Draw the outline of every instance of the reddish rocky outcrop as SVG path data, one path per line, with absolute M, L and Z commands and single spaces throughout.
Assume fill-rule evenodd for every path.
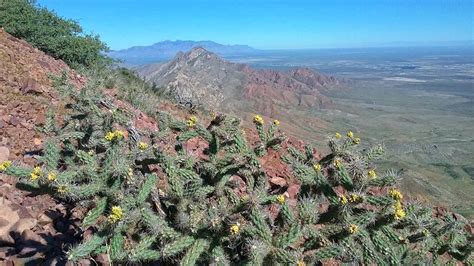
M 252 103 L 253 110 L 244 109 L 244 111 L 251 111 L 270 116 L 274 114 L 277 107 L 296 108 L 326 108 L 331 106 L 331 100 L 320 92 L 324 90 L 341 85 L 340 81 L 333 77 L 323 75 L 306 68 L 289 71 L 260 70 L 254 69 L 247 65 L 228 62 L 216 55 L 198 46 L 186 53 L 178 53 L 174 59 L 167 63 L 150 65 L 137 69 L 138 73 L 149 81 L 153 81 L 156 85 L 165 89 L 179 100 L 190 101 L 203 105 L 209 108 L 219 108 L 229 112 L 229 106 L 234 106 L 237 113 L 242 106 L 241 101 Z
M 321 94 L 320 89 L 330 86 L 337 86 L 338 82 L 335 78 L 321 75 L 310 70 L 301 70 L 299 69 L 288 72 L 284 72 L 272 70 L 255 70 L 249 67 L 246 67 L 242 69 L 247 75 L 244 92 L 245 97 L 249 100 L 256 100 L 264 103 L 268 101 L 276 105 L 297 108 L 326 108 L 331 106 L 332 102 L 328 97 Z M 301 80 L 294 78 L 294 73 L 300 73 L 296 76 Z

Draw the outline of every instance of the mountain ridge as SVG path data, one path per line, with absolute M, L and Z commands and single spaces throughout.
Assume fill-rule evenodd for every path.
M 247 45 L 239 45 L 241 44 L 230 45 L 222 44 L 206 40 L 202 41 L 180 40 L 173 41 L 167 40 L 165 41 L 159 42 L 146 46 L 135 46 L 125 49 L 117 50 L 109 52 L 108 55 L 115 59 L 123 60 L 125 63 L 134 64 L 150 63 L 172 59 L 178 52 L 186 52 L 197 47 L 202 47 L 221 56 L 228 55 L 256 53 L 258 50 Z
M 325 108 L 332 105 L 332 101 L 321 93 L 332 88 L 341 86 L 342 82 L 334 77 L 320 74 L 308 68 L 298 68 L 287 71 L 280 71 L 265 69 L 255 69 L 245 64 L 228 62 L 214 53 L 208 51 L 202 47 L 197 47 L 185 53 L 180 52 L 171 60 L 165 63 L 148 65 L 137 68 L 136 70 L 140 76 L 162 88 L 164 92 L 176 96 L 177 101 L 190 102 L 210 108 L 229 108 L 238 106 L 237 101 L 251 102 L 258 113 L 271 116 L 275 114 L 275 106 L 294 108 Z

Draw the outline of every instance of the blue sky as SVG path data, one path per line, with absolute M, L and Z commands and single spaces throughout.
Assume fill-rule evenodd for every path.
M 210 40 L 225 44 L 247 44 L 256 48 L 269 49 L 294 49 L 379 46 L 377 45 L 394 42 L 442 42 L 474 39 L 473 28 L 473 0 L 324 0 L 165 0 L 36 0 L 40 5 L 56 11 L 59 15 L 78 21 L 86 31 L 98 34 L 113 49 L 121 49 L 139 45 L 149 45 L 162 40 Z

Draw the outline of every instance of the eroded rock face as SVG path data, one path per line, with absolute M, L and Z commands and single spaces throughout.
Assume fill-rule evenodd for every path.
M 216 109 L 220 108 L 225 110 L 226 105 L 239 105 L 235 102 L 242 101 L 253 102 L 255 106 L 260 106 L 258 112 L 270 116 L 274 111 L 274 106 L 298 108 L 316 108 L 327 107 L 331 105 L 331 100 L 319 91 L 340 85 L 340 81 L 333 77 L 322 75 L 306 68 L 293 70 L 287 72 L 268 70 L 255 70 L 247 65 L 228 62 L 214 54 L 199 47 L 193 49 L 186 53 L 178 53 L 174 59 L 164 64 L 149 65 L 138 69 L 138 73 L 146 79 L 153 82 L 167 93 L 174 96 L 180 101 L 201 104 L 208 108 Z
M 20 160 L 26 163 L 34 163 L 32 156 L 23 157 L 26 152 L 37 150 L 41 148 L 43 136 L 34 129 L 45 122 L 45 114 L 48 108 L 56 106 L 58 102 L 57 97 L 51 87 L 51 81 L 49 75 L 60 75 L 64 70 L 68 75 L 69 80 L 78 87 L 84 84 L 84 78 L 74 73 L 63 61 L 54 59 L 22 40 L 17 39 L 0 29 L 0 137 L 0 145 L 9 149 L 8 158 L 0 159 Z

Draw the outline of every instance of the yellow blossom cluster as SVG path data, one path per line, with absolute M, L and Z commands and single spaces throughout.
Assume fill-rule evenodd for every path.
M 215 119 L 217 117 L 217 113 L 215 111 L 211 111 L 210 113 L 210 117 L 213 119 Z
M 401 201 L 403 198 L 403 194 L 399 191 L 395 189 L 390 189 L 389 192 L 389 196 L 393 198 L 394 200 Z
M 400 201 L 397 201 L 394 205 L 394 218 L 397 220 L 403 219 L 406 215 L 405 211 L 403 209 L 402 205 Z
M 346 196 L 344 195 L 340 196 L 339 199 L 340 203 L 344 205 L 348 203 L 348 200 Z
M 34 181 L 38 179 L 41 176 L 42 172 L 41 167 L 37 166 L 32 170 L 32 172 L 30 174 L 31 180 Z
M 146 150 L 148 148 L 148 144 L 144 142 L 139 142 L 138 144 L 138 148 L 142 151 Z
M 197 117 L 194 115 L 193 115 L 189 117 L 186 123 L 189 128 L 193 128 L 196 125 L 197 121 Z
M 47 177 L 48 181 L 51 181 L 52 182 L 56 180 L 57 178 L 57 173 L 55 172 L 52 172 L 48 173 Z
M 351 194 L 349 197 L 349 201 L 352 203 L 359 203 L 363 201 L 363 200 L 362 196 L 355 194 Z
M 120 140 L 124 138 L 124 133 L 122 131 L 116 130 L 112 132 L 108 132 L 105 136 L 105 138 L 107 141 L 111 141 Z
M 280 125 L 280 121 L 279 120 L 275 120 L 274 119 L 273 124 L 276 126 Z
M 349 131 L 347 134 L 347 138 L 348 136 L 351 140 L 352 139 L 354 138 L 354 135 L 352 131 Z
M 240 230 L 240 228 L 238 224 L 235 224 L 231 226 L 229 230 L 232 235 L 238 234 Z
M 115 223 L 119 221 L 123 218 L 123 212 L 120 206 L 113 206 L 111 210 L 111 212 L 109 216 L 108 217 L 109 222 L 111 223 Z
M 278 195 L 276 199 L 279 204 L 284 204 L 286 200 L 285 196 L 283 195 Z
M 262 116 L 258 115 L 255 115 L 253 120 L 254 122 L 255 123 L 259 125 L 263 125 L 264 124 L 264 120 L 263 120 Z
M 333 163 L 334 167 L 336 167 L 338 169 L 340 169 L 342 166 L 342 162 L 338 159 L 336 159 L 336 161 L 335 159 Z
M 61 194 L 63 194 L 67 192 L 68 192 L 68 187 L 65 185 L 61 185 L 57 187 L 57 192 Z
M 393 207 L 394 211 L 394 218 L 397 220 L 403 219 L 406 215 L 401 202 L 403 198 L 403 194 L 399 191 L 395 189 L 390 189 L 389 192 L 389 196 L 396 200 L 396 201 Z
M 10 161 L 5 161 L 1 164 L 0 165 L 0 171 L 4 171 L 12 165 L 12 162 Z
M 346 134 L 348 138 L 352 140 L 354 144 L 360 144 L 360 140 L 361 142 L 360 138 L 356 138 L 354 137 L 354 133 L 351 131 L 350 131 Z
M 335 133 L 335 138 L 338 139 L 339 139 L 343 136 L 338 132 Z
M 297 262 L 297 266 L 305 266 L 306 265 L 304 261 L 302 260 L 298 260 Z
M 372 179 L 378 178 L 377 177 L 377 175 L 374 169 L 373 169 L 369 171 L 368 172 L 368 176 Z
M 350 226 L 349 224 L 348 230 L 350 234 L 354 234 L 358 232 L 359 231 L 359 227 L 357 225 L 353 224 L 351 224 Z
M 321 171 L 322 168 L 320 164 L 318 163 L 319 164 L 314 164 L 313 167 L 313 169 L 317 172 Z

